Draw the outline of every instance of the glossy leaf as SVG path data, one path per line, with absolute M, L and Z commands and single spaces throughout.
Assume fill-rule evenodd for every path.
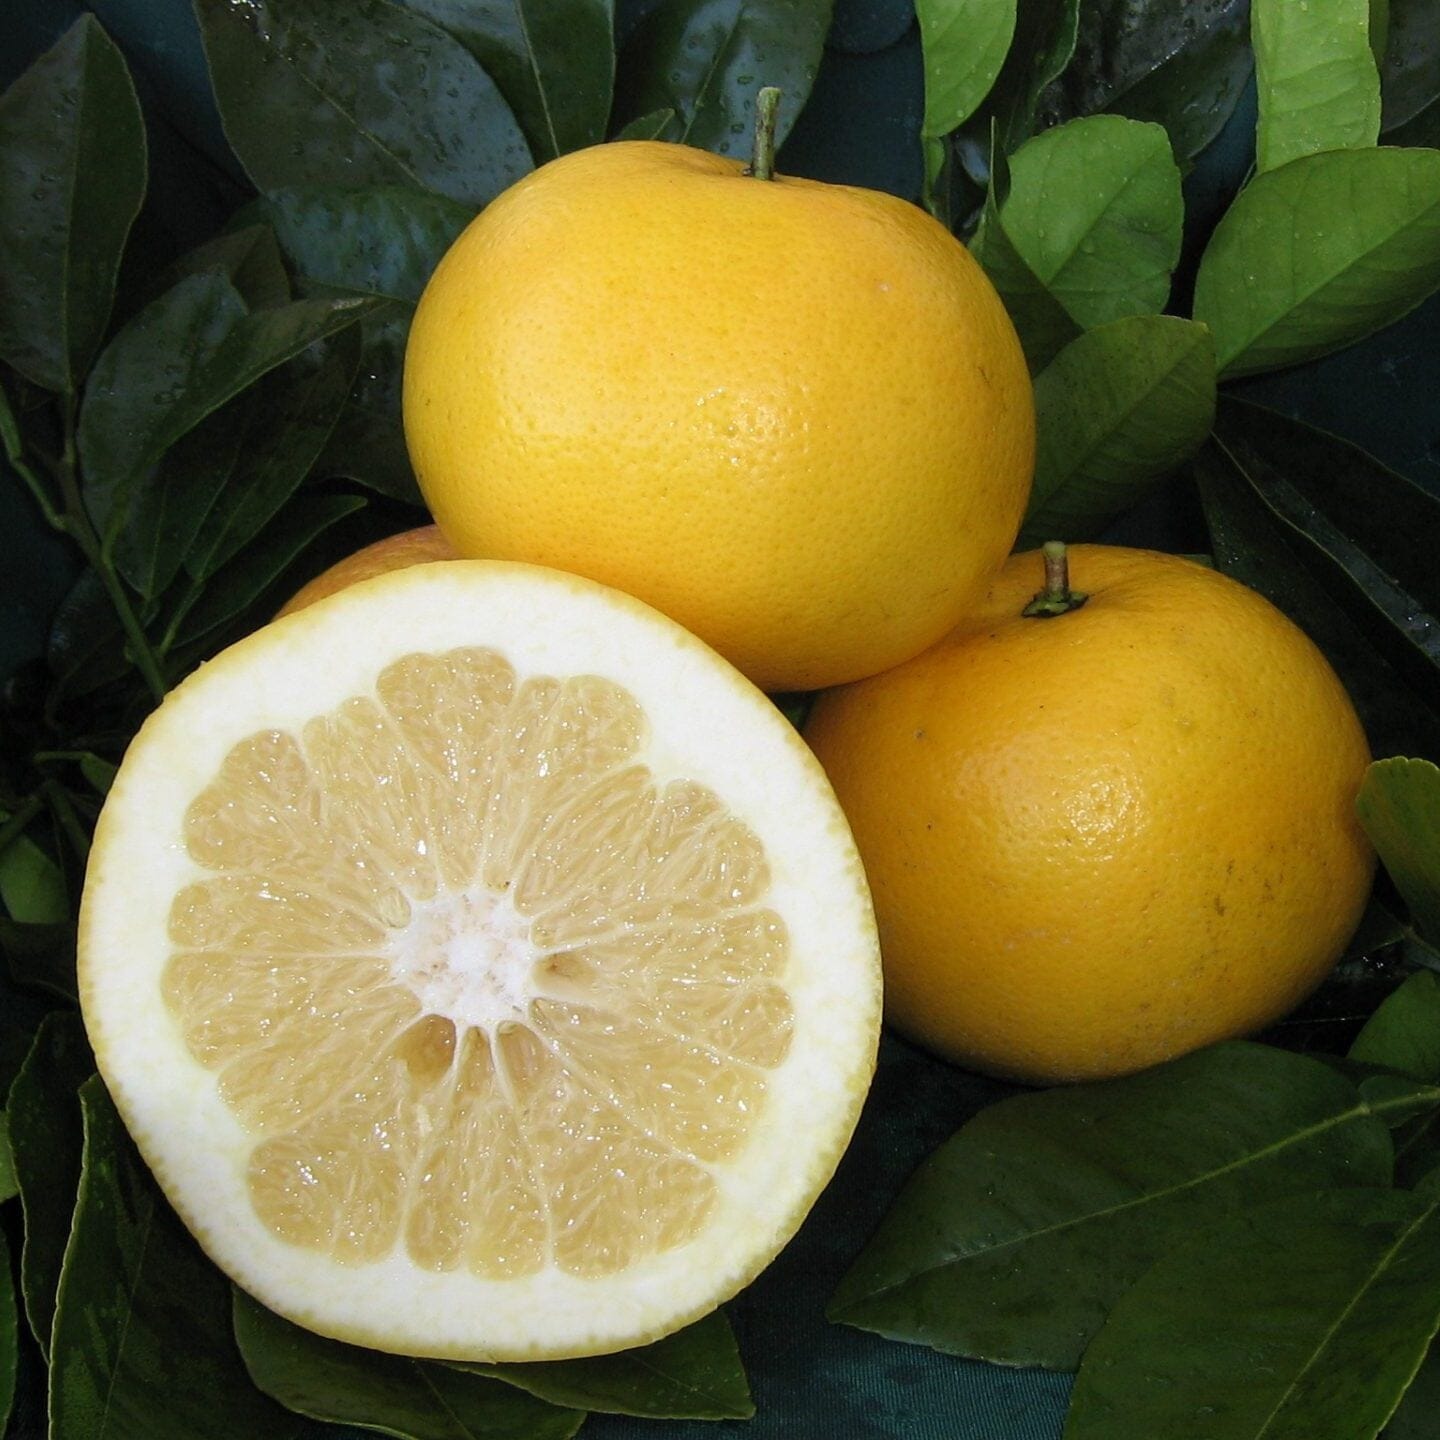
M 100 531 L 112 539 L 119 534 L 132 488 L 169 447 L 211 413 L 281 363 L 359 320 L 373 304 L 365 299 L 299 300 L 275 308 L 250 311 L 227 276 L 214 271 L 184 279 L 131 320 L 102 352 L 85 390 L 78 437 L 86 484 L 86 503 Z
M 222 233 L 188 250 L 162 271 L 146 296 L 146 301 L 153 300 L 184 278 L 216 271 L 227 275 L 249 309 L 259 309 L 283 305 L 294 297 L 278 240 L 272 227 L 265 223 L 252 223 Z
M 352 327 L 271 372 L 253 387 L 238 455 L 224 486 L 209 509 L 184 557 L 186 572 L 203 583 L 241 552 L 271 521 L 309 475 L 332 432 L 349 394 L 360 356 L 359 327 Z
M 94 17 L 83 16 L 0 97 L 0 356 L 36 384 L 53 391 L 75 391 L 100 344 L 108 324 L 122 252 L 146 190 L 146 144 L 140 109 L 125 61 Z
M 177 645 L 192 646 L 242 617 L 269 594 L 272 586 L 322 533 L 367 503 L 359 496 L 343 494 L 318 494 L 300 496 L 211 577 L 199 593 L 195 604 L 173 622 Z
M 460 1368 L 502 1380 L 555 1405 L 641 1417 L 710 1420 L 749 1418 L 756 1412 L 734 1337 L 724 1313 L 718 1311 L 669 1336 L 639 1349 L 580 1359 L 500 1365 L 464 1365 Z
M 1404 899 L 1421 934 L 1433 943 L 1440 942 L 1440 769 L 1429 760 L 1395 757 L 1375 762 L 1368 771 L 1357 802 L 1359 816 L 1386 869 Z
M 401 421 L 404 358 L 412 311 L 409 306 L 392 302 L 381 305 L 361 323 L 362 351 L 358 375 L 348 404 L 342 411 L 328 444 L 316 466 L 322 473 L 347 477 L 387 497 L 422 508 L 422 501 L 405 444 Z
M 1104 524 L 1138 501 L 1153 482 L 1188 460 L 1209 433 L 1215 413 L 1214 345 L 1204 327 L 1170 315 L 1131 316 L 1093 329 L 1071 342 L 1036 378 L 1037 448 L 1035 480 L 1019 543 L 1023 545 L 1055 538 L 1075 540 L 1092 537 Z
M 612 102 L 615 66 L 613 5 L 610 0 L 404 0 L 408 7 L 434 21 L 463 44 L 495 81 L 520 122 L 537 163 L 603 140 Z
M 645 13 L 629 35 L 621 54 L 619 89 L 625 116 L 640 116 L 668 108 L 676 116 L 660 137 L 748 160 L 752 142 L 755 93 L 764 85 L 778 86 L 783 93 L 776 124 L 776 147 L 782 144 L 809 95 L 821 58 L 833 0 L 661 0 Z
M 1427 552 L 1425 537 L 1440 523 L 1440 499 L 1390 471 L 1355 447 L 1263 408 L 1225 399 L 1217 410 L 1216 439 L 1240 474 L 1286 531 L 1301 559 L 1310 566 L 1371 639 L 1374 648 L 1404 675 L 1411 688 L 1440 710 L 1440 579 Z
M 474 216 L 474 209 L 433 193 L 395 186 L 362 189 L 322 187 L 277 190 L 267 197 L 266 207 L 280 242 L 294 269 L 310 284 L 414 305 L 443 254 Z
M 1316 1195 L 1298 1194 L 1246 1212 L 1160 1260 L 1120 1299 L 1084 1357 L 1072 1395 L 1064 1440 L 1113 1440 L 1133 1436 L 1164 1436 L 1168 1440 L 1276 1440 L 1283 1435 L 1316 1440 L 1370 1440 L 1388 1420 L 1440 1323 L 1440 1203 L 1403 1192 L 1360 1188 Z
M 1235 200 L 1215 228 L 1202 256 L 1196 283 L 1194 315 L 1214 331 L 1222 376 L 1237 376 L 1296 364 L 1336 350 L 1397 320 L 1440 286 L 1440 150 L 1380 148 L 1310 155 L 1256 177 Z
M 98 1076 L 80 1088 L 84 1125 L 83 1171 L 70 1241 L 66 1251 L 54 1321 L 52 1354 L 65 1360 L 51 1370 L 50 1440 L 125 1440 L 142 1435 L 159 1440 L 252 1440 L 257 1434 L 282 1440 L 299 1432 L 299 1423 L 250 1384 L 229 1329 L 229 1286 L 166 1205 L 133 1147 Z
M 552 1406 L 509 1385 L 438 1362 L 418 1360 L 355 1347 L 311 1333 L 274 1314 L 237 1289 L 232 1297 L 235 1335 L 254 1384 L 292 1411 L 329 1423 L 358 1425 L 407 1440 L 564 1440 L 578 1429 L 584 1413 Z
M 1009 169 L 1002 150 L 992 147 L 990 162 L 991 175 L 981 225 L 969 247 L 1001 297 L 1019 336 L 1031 373 L 1042 370 L 1080 331 L 1080 327 L 1033 269 L 1010 236 L 1003 214 L 1003 202 L 1009 191 Z
M 165 590 L 183 568 L 195 581 L 204 582 L 264 528 L 304 481 L 329 438 L 354 381 L 360 353 L 359 327 L 350 327 L 279 366 L 201 422 L 164 454 L 153 480 L 140 488 L 116 552 L 123 571 L 142 594 L 155 597 Z
M 21 1254 L 21 1288 L 30 1328 L 43 1354 L 49 1353 L 56 1295 L 80 1177 L 83 1134 L 78 1090 L 94 1071 L 93 1059 L 80 1016 L 73 1011 L 54 1011 L 41 1020 L 30 1051 L 12 1086 L 8 1104 L 12 1148 L 24 1220 L 24 1242 Z
M 346 184 L 361 187 L 399 185 L 431 190 L 470 206 L 482 205 L 532 168 L 524 137 L 493 81 L 458 41 L 421 16 L 387 0 L 352 0 L 348 4 L 318 6 L 298 0 L 196 0 L 212 82 L 227 136 L 250 178 L 262 192 L 297 186 Z
M 1178 161 L 1189 162 L 1216 138 L 1233 112 L 1247 84 L 1253 65 L 1249 36 L 1249 0 L 1186 0 L 1185 4 L 1135 4 L 1130 0 L 1089 0 L 1082 8 L 1073 61 L 1042 101 L 1056 121 L 1105 111 L 1164 125 Z
M 1204 446 L 1192 466 L 1216 564 L 1274 602 L 1317 642 L 1339 674 L 1365 726 L 1374 754 L 1440 753 L 1440 713 L 1377 648 L 1369 625 L 1363 627 L 1350 607 L 1356 598 L 1329 583 L 1303 558 L 1305 539 L 1266 504 L 1235 457 L 1215 443 Z
M 1371 0 L 1311 0 L 1301 5 L 1292 0 L 1252 0 L 1252 28 L 1258 100 L 1256 159 L 1259 171 L 1271 170 L 1299 157 L 1323 151 L 1374 146 L 1380 126 L 1380 81 L 1370 41 Z
M 1382 133 L 1404 126 L 1440 101 L 1440 0 L 1389 0 L 1388 32 L 1381 65 Z
M 96 571 L 88 568 L 81 571 L 56 611 L 47 637 L 46 663 L 54 679 L 53 704 L 89 694 L 122 675 L 129 674 L 131 667 L 114 605 Z
M 1379 1066 L 1423 1082 L 1440 1083 L 1440 977 L 1426 970 L 1412 974 L 1372 1012 L 1348 1051 L 1349 1058 L 1369 1065 Z M 1440 772 L 1436 772 L 1437 793 L 1440 797 Z
M 1428 609 L 1440 614 L 1440 567 L 1435 566 L 1431 535 L 1440 524 L 1440 495 L 1402 475 L 1350 441 L 1266 407 L 1228 395 L 1220 403 L 1218 429 L 1229 448 L 1282 471 L 1307 500 L 1350 540 L 1375 557 L 1381 570 Z
M 1164 128 L 1115 116 L 1095 116 L 1073 121 L 1036 136 L 1010 157 L 1010 187 L 998 210 L 1006 235 L 1028 267 L 1081 330 L 1134 314 L 1158 312 L 1165 306 L 1180 246 L 1183 211 L 1179 176 Z M 989 244 L 988 215 L 975 242 L 983 258 Z
M 924 108 L 922 136 L 939 138 L 960 127 L 975 112 L 991 91 L 1011 46 L 1016 26 L 1016 0 L 919 0 L 916 6 L 924 63 Z
M 1327 1186 L 1389 1183 L 1392 1159 L 1389 1131 L 1348 1080 L 1318 1061 L 1270 1047 L 1230 1042 L 1121 1080 L 1021 1095 L 982 1110 L 919 1169 L 834 1295 L 831 1317 L 888 1336 L 1008 1364 L 1072 1368 L 1118 1298 L 1156 1259 L 1193 1228 L 1272 1196 Z

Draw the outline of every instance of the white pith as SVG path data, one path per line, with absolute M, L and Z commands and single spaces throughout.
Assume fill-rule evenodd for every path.
M 691 637 L 631 601 L 527 567 L 474 563 L 426 566 L 365 584 L 270 628 L 214 662 L 148 723 L 121 772 L 101 823 L 82 916 L 81 986 L 87 1026 L 118 1105 L 177 1208 L 223 1267 L 267 1304 L 325 1333 L 413 1353 L 502 1358 L 604 1351 L 675 1328 L 730 1295 L 775 1253 L 832 1169 L 853 1126 L 873 1060 L 879 1001 L 873 926 L 858 861 L 828 787 L 793 730 L 756 691 Z M 170 946 L 164 930 L 168 897 L 203 874 L 178 838 L 186 807 L 235 743 L 263 728 L 299 731 L 308 718 L 373 689 L 376 673 L 400 654 L 492 644 L 523 674 L 600 674 L 624 684 L 644 707 L 651 732 L 642 760 L 660 782 L 684 777 L 713 788 L 762 840 L 772 869 L 767 903 L 783 915 L 793 950 L 785 981 L 797 1014 L 793 1039 L 763 1125 L 739 1157 L 714 1169 L 722 1197 L 718 1219 L 690 1243 L 647 1260 L 618 1283 L 581 1281 L 552 1269 L 522 1283 L 419 1270 L 400 1251 L 373 1265 L 348 1268 L 278 1240 L 257 1224 L 245 1196 L 244 1167 L 253 1143 L 153 997 Z M 540 952 L 508 899 L 478 888 L 428 904 L 386 957 L 430 1011 L 489 1030 L 525 1016 Z

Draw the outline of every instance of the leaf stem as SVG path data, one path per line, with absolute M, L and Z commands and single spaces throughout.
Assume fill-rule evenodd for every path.
M 751 162 L 744 173 L 762 180 L 774 180 L 775 140 L 776 122 L 781 93 L 779 87 L 765 86 L 758 91 L 755 102 L 755 126 Z

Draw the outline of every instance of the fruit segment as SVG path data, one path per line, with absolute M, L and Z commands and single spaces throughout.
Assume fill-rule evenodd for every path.
M 498 651 L 473 648 L 407 655 L 382 671 L 376 686 L 297 728 L 259 732 L 235 745 L 186 813 L 185 848 L 201 874 L 173 899 L 163 993 L 193 1058 L 214 1074 L 222 1097 L 254 1141 L 247 1168 L 250 1203 L 272 1234 L 352 1266 L 378 1261 L 402 1247 L 414 1264 L 503 1280 L 554 1267 L 576 1277 L 609 1275 L 696 1236 L 718 1198 L 718 1169 L 742 1155 L 766 1103 L 769 1072 L 786 1060 L 793 1019 L 785 978 L 789 939 L 782 919 L 764 903 L 771 877 L 761 841 L 705 785 L 652 772 L 644 711 L 621 685 L 595 677 L 520 676 Z

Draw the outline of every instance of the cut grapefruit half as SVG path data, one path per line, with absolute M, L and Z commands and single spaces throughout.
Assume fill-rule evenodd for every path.
M 175 1208 L 217 1264 L 264 1305 L 322 1334 L 398 1353 L 504 1361 L 595 1354 L 647 1343 L 705 1314 L 749 1282 L 792 1235 L 839 1161 L 872 1076 L 881 1010 L 878 951 L 868 893 L 849 832 L 818 763 L 775 706 L 700 641 L 636 600 L 569 575 L 513 563 L 449 560 L 371 578 L 257 631 L 191 675 L 149 718 L 126 755 L 98 823 L 80 916 L 79 966 L 82 1010 L 102 1074 L 137 1144 Z

